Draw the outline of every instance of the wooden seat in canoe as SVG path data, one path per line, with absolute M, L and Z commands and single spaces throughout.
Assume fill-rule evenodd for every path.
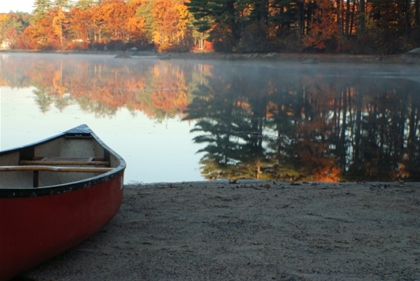
M 4 172 L 21 171 L 38 171 L 61 172 L 71 172 L 92 173 L 105 173 L 110 171 L 114 169 L 113 168 L 103 167 L 70 167 L 58 166 L 36 165 L 20 165 L 18 166 L 0 166 L 0 171 Z
M 38 157 L 38 158 L 31 160 L 23 160 L 19 161 L 20 166 L 21 165 L 58 165 L 56 166 L 63 165 L 77 165 L 84 166 L 82 165 L 103 166 L 110 166 L 110 165 L 109 161 L 106 161 L 102 158 L 95 158 L 91 157 L 83 158 L 55 157 Z

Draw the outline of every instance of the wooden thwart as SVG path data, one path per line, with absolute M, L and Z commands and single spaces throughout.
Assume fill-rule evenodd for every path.
M 42 157 L 44 158 L 40 158 L 32 160 L 23 160 L 19 161 L 20 166 L 21 165 L 52 165 L 56 166 L 65 165 L 79 165 L 100 166 L 108 166 L 110 165 L 109 161 L 104 161 L 104 159 L 102 158 L 95 158 L 91 157 L 85 158 L 73 158 L 51 157 Z
M 61 172 L 79 172 L 104 173 L 113 170 L 113 168 L 101 167 L 63 167 L 57 166 L 35 165 L 27 165 L 25 166 L 0 166 L 0 171 L 8 172 L 9 171 L 40 171 Z
M 16 166 L 0 166 L 0 171 L 32 171 L 36 172 L 40 171 L 59 172 L 80 172 L 87 173 L 85 172 L 96 173 L 103 173 L 111 171 L 114 168 L 108 168 L 110 165 L 109 161 L 105 161 L 105 159 L 101 158 L 85 157 L 87 158 L 61 157 L 37 157 L 32 160 L 23 160 L 19 161 L 20 165 Z M 88 167 L 90 166 L 109 166 L 107 167 Z M 81 167 L 71 167 L 73 166 L 83 166 Z
M 22 160 L 18 162 L 21 165 L 96 165 L 109 166 L 110 163 L 107 161 L 92 161 L 88 162 L 80 161 L 48 161 L 28 160 Z

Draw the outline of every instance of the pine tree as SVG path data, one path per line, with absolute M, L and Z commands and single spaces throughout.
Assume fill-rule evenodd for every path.
M 208 6 L 209 2 L 208 0 L 191 0 L 190 2 L 186 2 L 185 4 L 188 8 L 189 12 L 193 14 L 195 20 L 194 24 L 199 32 L 203 32 L 207 31 L 211 28 L 211 24 L 212 20 L 211 13 Z
M 54 5 L 57 8 L 61 8 L 63 10 L 68 10 L 72 7 L 72 3 L 70 3 L 70 0 L 55 0 Z
M 192 0 L 188 3 L 185 3 L 188 7 L 189 12 L 193 14 L 195 19 L 194 24 L 199 32 L 205 32 L 211 30 L 211 38 L 221 46 L 218 49 L 225 51 L 233 51 L 240 39 L 239 24 L 239 16 L 236 8 L 237 4 L 237 0 Z
M 97 5 L 96 1 L 92 0 L 78 0 L 75 6 L 80 9 L 82 10 L 86 10 L 92 7 L 93 6 Z
M 156 24 L 155 22 L 151 11 L 153 7 L 153 2 L 151 1 L 138 1 L 138 5 L 139 5 L 136 11 L 136 16 L 143 19 L 144 20 L 145 28 L 145 35 L 151 42 L 153 37 L 153 33 L 156 28 Z
M 237 0 L 236 7 L 236 9 L 240 12 L 245 10 L 250 11 L 244 16 L 247 18 L 248 22 L 253 22 L 267 24 L 268 20 L 269 1 L 267 0 Z
M 34 4 L 33 8 L 34 7 L 33 15 L 34 15 L 33 19 L 35 22 L 44 17 L 47 11 L 48 12 L 51 8 L 52 10 L 53 5 L 51 1 L 52 0 L 35 0 Z

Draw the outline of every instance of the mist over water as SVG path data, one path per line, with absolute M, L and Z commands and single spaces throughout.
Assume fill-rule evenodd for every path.
M 307 64 L 276 61 L 246 60 L 242 61 L 119 59 L 107 55 L 13 54 L 1 53 L 0 57 L 1 123 L 1 150 L 31 142 L 85 122 L 111 147 L 127 160 L 126 182 L 162 182 L 225 178 L 233 179 L 250 178 L 296 181 L 350 181 L 354 180 L 373 181 L 418 180 L 419 158 L 420 76 L 419 66 L 367 64 Z

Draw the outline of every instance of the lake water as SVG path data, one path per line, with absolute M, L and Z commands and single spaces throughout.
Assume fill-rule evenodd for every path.
M 135 59 L 116 59 L 112 56 L 100 55 L 90 56 L 84 55 L 0 53 L 0 122 L 1 128 L 0 149 L 4 150 L 39 140 L 81 124 L 87 124 L 111 147 L 127 160 L 125 183 L 173 182 L 223 178 L 235 179 L 246 178 L 297 181 L 370 181 L 419 180 L 420 171 L 419 134 L 420 108 L 420 67 L 400 65 L 326 64 L 309 65 L 274 61 L 219 61 Z

